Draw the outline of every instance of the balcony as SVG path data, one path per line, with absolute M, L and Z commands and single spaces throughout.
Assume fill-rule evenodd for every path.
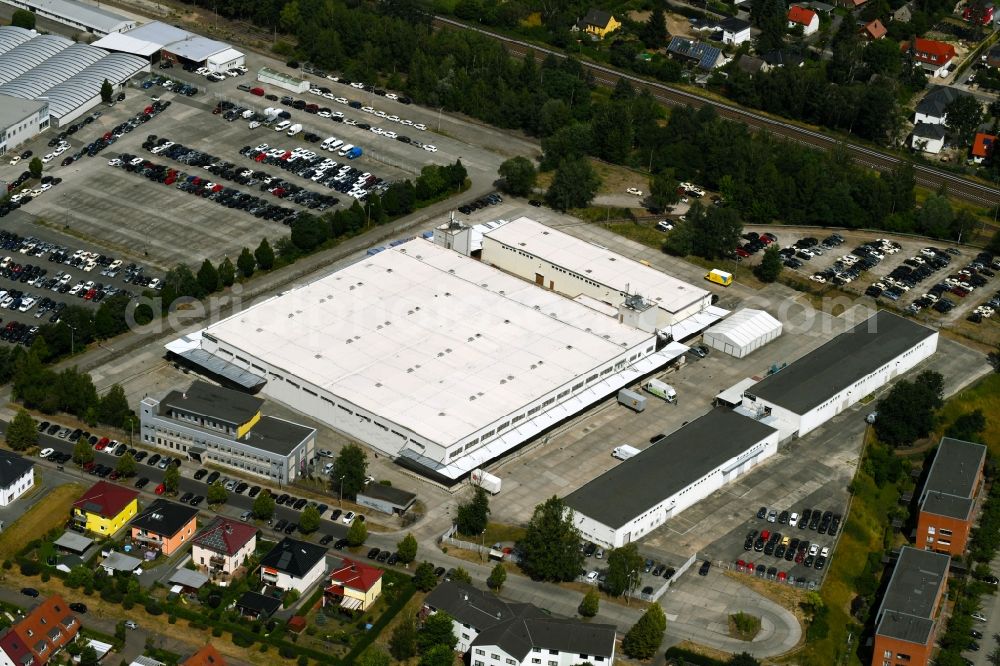
M 226 563 L 226 558 L 218 555 L 209 558 L 209 563 L 210 567 L 215 568 L 221 569 L 225 567 Z

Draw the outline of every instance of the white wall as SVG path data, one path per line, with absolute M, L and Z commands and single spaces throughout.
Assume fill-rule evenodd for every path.
M 13 150 L 34 137 L 41 132 L 48 128 L 50 122 L 47 104 L 43 109 L 30 115 L 7 128 L 0 128 L 0 155 Z
M 947 113 L 941 116 L 929 115 L 918 112 L 915 112 L 914 124 L 922 123 L 927 124 L 946 124 Z
M 455 650 L 461 653 L 468 652 L 471 666 L 508 666 L 512 663 L 522 666 L 552 666 L 553 661 L 556 666 L 576 666 L 588 661 L 596 666 L 614 663 L 613 651 L 615 646 L 611 644 L 612 654 L 611 659 L 590 655 L 585 659 L 580 657 L 580 652 L 559 652 L 553 656 L 547 649 L 533 649 L 521 662 L 498 646 L 488 645 L 472 647 L 473 643 L 480 633 L 474 628 L 467 628 L 457 621 L 453 621 L 453 631 L 458 641 Z M 508 662 L 510 658 L 514 662 Z
M 245 55 L 241 55 L 238 57 L 221 61 L 216 61 L 211 57 L 207 59 L 205 65 L 210 71 L 223 73 L 235 67 L 245 64 Z
M 943 139 L 931 139 L 914 136 L 911 143 L 911 147 L 917 150 L 932 154 L 938 154 L 943 148 L 944 143 Z
M 308 81 L 302 80 L 299 85 L 289 83 L 282 79 L 265 75 L 267 74 L 258 73 L 257 80 L 264 84 L 273 86 L 294 92 L 299 93 L 308 91 L 309 85 Z
M 0 489 L 0 506 L 7 506 L 33 487 L 34 483 L 34 468 L 32 467 L 29 471 L 10 486 L 6 488 Z
M 282 590 L 296 589 L 300 594 L 304 595 L 309 588 L 326 573 L 327 565 L 327 561 L 324 556 L 303 578 L 296 578 L 279 571 L 277 575 L 277 581 L 273 584 Z M 262 580 L 271 583 L 269 579 L 264 578 L 264 568 L 261 566 L 261 572 Z
M 254 536 L 236 553 L 230 556 L 222 555 L 225 561 L 221 571 L 231 574 L 253 553 L 256 545 L 256 536 Z M 210 567 L 210 559 L 218 554 L 214 551 L 205 548 L 195 543 L 192 550 L 192 559 L 195 565 L 201 566 Z
M 744 30 L 737 33 L 725 32 L 723 34 L 723 43 L 730 44 L 739 45 L 749 40 L 752 34 L 749 27 Z

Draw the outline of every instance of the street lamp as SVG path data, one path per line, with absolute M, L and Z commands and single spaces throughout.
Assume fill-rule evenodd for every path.
M 342 509 L 343 503 L 343 482 L 346 475 L 341 475 L 339 479 L 340 481 L 339 501 L 339 505 Z
M 638 569 L 632 569 L 629 573 L 627 579 L 626 600 L 626 604 L 628 607 L 630 598 L 633 590 L 635 586 L 633 579 L 638 573 Z
M 71 331 L 71 355 L 75 355 L 75 333 L 76 327 L 69 324 L 66 324 Z

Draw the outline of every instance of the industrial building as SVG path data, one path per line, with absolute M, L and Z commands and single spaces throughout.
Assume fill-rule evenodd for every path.
M 571 299 L 424 240 L 414 238 L 313 282 L 280 294 L 206 328 L 200 338 L 201 348 L 215 357 L 268 379 L 262 392 L 369 445 L 405 465 L 446 482 L 454 481 L 682 355 L 688 348 L 656 334 L 657 307 L 637 296 L 619 297 L 611 307 L 589 299 Z
M 782 331 L 782 323 L 763 310 L 749 309 L 742 309 L 706 330 L 703 335 L 703 343 L 709 347 L 723 352 L 737 358 L 742 358 L 780 336 Z
M 48 104 L 47 100 L 26 100 L 6 95 L 0 95 L 0 156 L 15 149 L 49 127 Z
M 281 483 L 290 483 L 306 473 L 308 464 L 315 459 L 316 429 L 271 416 L 263 416 L 261 411 L 264 401 L 256 397 L 196 380 L 187 390 L 170 392 L 160 400 L 149 395 L 140 402 L 141 439 L 144 443 L 164 448 L 200 463 L 220 464 Z
M 574 523 L 583 538 L 608 548 L 617 548 L 644 536 L 705 497 L 745 474 L 777 451 L 778 430 L 726 408 L 716 408 L 672 433 L 661 438 L 647 448 L 576 490 L 565 498 L 565 505 L 574 512 Z
M 94 6 L 79 0 L 0 0 L 5 4 L 16 8 L 30 11 L 38 17 L 54 21 L 88 33 L 100 36 L 127 30 L 135 27 L 135 21 L 129 18 L 99 6 Z
M 121 33 L 111 34 L 94 43 L 94 45 L 110 51 L 132 54 L 145 59 L 150 62 L 169 61 L 181 65 L 190 65 L 207 68 L 213 72 L 223 72 L 245 64 L 245 55 L 228 44 L 193 33 L 159 21 L 154 21 Z
M 769 416 L 776 420 L 782 439 L 804 435 L 820 426 L 934 354 L 938 340 L 938 332 L 884 310 L 879 312 L 744 391 L 742 407 L 755 417 Z
M 297 93 L 302 93 L 309 90 L 310 84 L 307 80 L 274 70 L 263 66 L 258 72 L 257 80 L 262 83 Z
M 984 470 L 987 457 L 987 448 L 983 445 L 945 437 L 939 445 L 920 496 L 915 546 L 919 548 L 941 552 L 957 557 L 964 554 L 974 521 L 977 502 L 984 485 Z
M 78 43 L 57 35 L 45 35 L 13 26 L 1 26 L 0 31 L 0 99 L 16 98 L 24 101 L 12 110 L 0 103 L 0 125 L 14 126 L 17 142 L 22 143 L 50 125 L 58 127 L 66 126 L 102 102 L 100 92 L 104 80 L 108 80 L 116 90 L 122 89 L 127 81 L 140 72 L 149 71 L 149 63 L 138 57 L 122 53 L 111 53 L 95 46 Z

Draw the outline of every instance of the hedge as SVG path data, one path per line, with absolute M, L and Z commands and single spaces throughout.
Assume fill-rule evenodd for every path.
M 669 663 L 686 664 L 692 664 L 696 666 L 725 666 L 725 662 L 685 649 L 674 646 L 670 648 L 666 651 L 665 656 Z M 669 661 L 673 658 L 674 662 Z
M 347 664 L 354 664 L 363 652 L 373 643 L 375 639 L 399 613 L 417 591 L 411 577 L 387 569 L 383 575 L 383 584 L 390 582 L 401 591 L 395 602 L 390 605 L 374 623 L 371 630 L 363 633 L 349 653 L 343 658 L 342 663 Z

